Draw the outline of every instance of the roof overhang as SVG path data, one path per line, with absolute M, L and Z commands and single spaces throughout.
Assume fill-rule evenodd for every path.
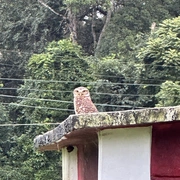
M 156 123 L 171 122 L 180 121 L 180 106 L 176 106 L 172 107 L 150 108 L 138 110 L 115 111 L 111 112 L 103 112 L 87 114 L 75 115 L 71 115 L 57 126 L 56 128 L 41 135 L 38 135 L 34 140 L 34 144 L 35 148 L 41 151 L 55 150 L 59 150 L 64 147 L 72 145 L 77 145 L 79 144 L 97 140 L 97 132 L 103 129 L 118 128 L 138 126 L 147 126 Z

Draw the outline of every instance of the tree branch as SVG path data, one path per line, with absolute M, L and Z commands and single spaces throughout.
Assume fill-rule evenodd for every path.
M 94 9 L 93 8 L 92 17 L 91 30 L 92 31 L 93 41 L 94 51 L 95 51 L 97 43 L 96 38 L 96 34 L 94 29 L 95 27 L 95 21 L 96 13 Z
M 110 22 L 111 16 L 114 6 L 114 0 L 111 0 L 111 3 L 109 8 L 108 8 L 106 20 L 102 30 L 99 37 L 95 51 L 95 57 L 97 55 L 100 47 L 101 41 L 105 33 L 105 31 L 107 27 L 109 22 Z
M 38 0 L 38 2 L 47 8 L 52 12 L 57 15 L 64 18 L 63 16 L 54 10 L 48 5 L 41 0 Z

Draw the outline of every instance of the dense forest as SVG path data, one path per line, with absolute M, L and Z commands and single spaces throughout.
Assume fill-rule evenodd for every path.
M 61 152 L 38 152 L 34 150 L 33 143 L 34 137 L 53 128 L 71 114 L 74 114 L 72 92 L 75 87 L 86 86 L 91 92 L 93 101 L 96 105 L 99 111 L 116 111 L 151 107 L 180 105 L 180 0 L 101 0 L 97 1 L 93 0 L 78 1 L 74 0 L 21 0 L 15 1 L 1 0 L 0 9 L 1 16 L 0 27 L 0 135 L 0 179 L 5 180 L 9 179 L 18 180 L 61 180 Z

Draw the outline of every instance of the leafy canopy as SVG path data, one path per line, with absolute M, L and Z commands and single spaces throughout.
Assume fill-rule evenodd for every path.
M 149 94 L 157 94 L 156 98 L 153 103 L 154 105 L 157 104 L 162 105 L 160 94 L 164 100 L 164 96 L 168 97 L 168 91 L 165 90 L 167 85 L 169 89 L 172 84 L 172 91 L 174 91 L 175 84 L 177 88 L 177 82 L 175 82 L 180 80 L 179 76 L 180 72 L 180 58 L 179 60 L 180 54 L 179 48 L 180 46 L 180 17 L 164 20 L 150 36 L 147 41 L 144 47 L 140 49 L 139 53 L 137 56 L 141 61 L 142 59 L 143 67 L 141 73 L 141 77 L 145 77 L 149 83 L 157 84 L 157 86 L 151 87 L 152 86 L 147 86 L 140 91 Z M 178 100 L 175 103 L 173 96 L 174 93 L 172 93 L 172 102 L 167 99 L 167 102 L 163 105 L 177 105 Z M 159 87 L 162 83 L 161 91 Z M 177 95 L 174 96 L 178 99 L 180 97 L 176 97 Z

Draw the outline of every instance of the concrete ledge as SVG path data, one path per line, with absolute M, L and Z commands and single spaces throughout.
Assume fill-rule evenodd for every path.
M 125 127 L 146 125 L 150 125 L 154 123 L 166 122 L 179 121 L 180 119 L 180 106 L 175 106 L 173 107 L 149 108 L 146 109 L 136 110 L 119 111 L 113 112 L 102 112 L 89 114 L 75 115 L 71 115 L 57 126 L 57 127 L 52 130 L 47 132 L 42 135 L 38 135 L 34 140 L 34 147 L 39 150 L 58 150 L 66 146 L 71 145 L 75 145 L 82 142 L 89 140 L 97 139 L 96 132 L 102 129 L 109 128 Z

